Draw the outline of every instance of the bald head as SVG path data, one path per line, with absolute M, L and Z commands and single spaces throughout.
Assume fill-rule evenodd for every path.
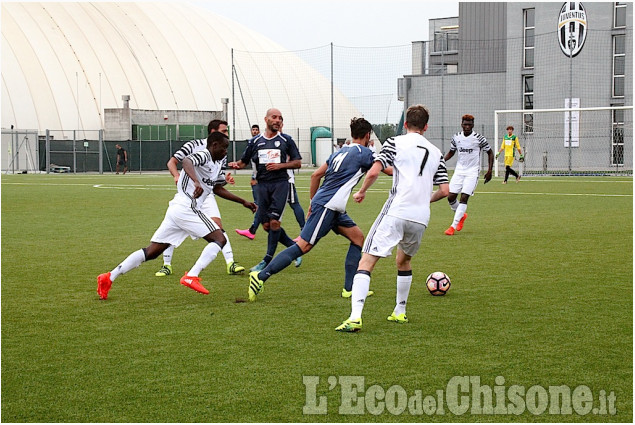
M 266 126 L 265 135 L 267 138 L 271 138 L 280 131 L 282 122 L 282 115 L 280 111 L 276 108 L 269 108 L 266 113 L 265 120 Z

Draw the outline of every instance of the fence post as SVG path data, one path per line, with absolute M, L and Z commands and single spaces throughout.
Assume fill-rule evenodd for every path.
M 103 141 L 103 134 L 104 130 L 100 129 L 98 134 L 99 134 L 98 138 L 99 138 L 98 144 L 99 154 L 99 168 L 99 175 L 103 174 L 103 148 L 104 150 Z
M 46 150 L 45 154 L 46 158 L 46 174 L 50 174 L 50 130 L 46 128 L 45 150 Z
M 73 130 L 73 173 L 75 174 L 77 173 L 76 160 L 76 130 Z

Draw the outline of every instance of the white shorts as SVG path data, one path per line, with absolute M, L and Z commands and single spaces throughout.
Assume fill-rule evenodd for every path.
M 217 225 L 205 213 L 200 210 L 196 210 L 190 207 L 176 204 L 172 201 L 167 210 L 163 221 L 150 240 L 157 243 L 167 243 L 177 247 L 189 236 L 193 238 L 202 238 L 214 231 L 219 229 Z
M 449 192 L 458 194 L 459 193 L 463 193 L 472 196 L 478 183 L 478 174 L 473 176 L 469 176 L 461 175 L 454 174 L 451 179 L 449 185 Z
M 366 239 L 362 252 L 366 253 L 379 257 L 385 257 L 390 256 L 393 248 L 397 246 L 406 254 L 411 257 L 415 255 L 419 248 L 426 226 L 423 224 L 386 215 L 380 214 L 375 221 Z
M 208 217 L 221 218 L 220 212 L 214 194 L 209 194 L 206 198 L 201 208 L 200 208 L 203 213 Z

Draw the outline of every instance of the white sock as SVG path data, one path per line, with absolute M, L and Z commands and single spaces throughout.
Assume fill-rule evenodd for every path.
M 139 266 L 146 260 L 143 248 L 132 253 L 121 263 L 117 267 L 111 271 L 110 279 L 113 281 L 120 275 L 124 274 L 133 269 Z
M 396 315 L 405 314 L 407 301 L 412 281 L 412 274 L 408 275 L 398 275 L 397 278 L 396 304 L 394 311 Z
M 226 263 L 232 263 L 234 260 L 232 248 L 227 234 L 224 230 L 223 233 L 224 237 L 225 235 L 226 243 L 222 249 L 222 252 L 225 259 Z
M 204 248 L 200 256 L 194 265 L 187 274 L 189 276 L 198 276 L 202 270 L 206 268 L 216 257 L 219 252 L 221 251 L 221 247 L 215 242 L 211 242 Z
M 354 277 L 353 281 L 351 301 L 352 308 L 351 311 L 350 320 L 355 320 L 361 318 L 362 312 L 367 295 L 369 290 L 370 284 L 370 276 L 366 274 L 360 273 L 358 272 Z
M 169 245 L 169 246 L 163 253 L 163 261 L 164 265 L 171 265 L 171 262 L 174 250 L 175 250 L 175 246 L 173 245 Z
M 453 223 L 452 224 L 452 228 L 453 226 L 456 230 L 456 226 L 458 225 L 458 223 L 462 218 L 465 213 L 467 208 L 467 204 L 460 203 L 456 210 Z
M 456 211 L 459 204 L 459 203 L 456 199 L 452 202 L 449 202 L 449 204 L 450 208 L 454 211 Z

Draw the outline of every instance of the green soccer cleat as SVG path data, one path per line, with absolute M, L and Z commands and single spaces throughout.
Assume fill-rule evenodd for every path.
M 261 292 L 263 288 L 264 282 L 258 278 L 259 271 L 254 271 L 249 274 L 249 278 L 250 282 L 249 283 L 248 295 L 250 303 L 256 300 L 257 295 Z
M 351 320 L 349 319 L 345 320 L 342 324 L 335 328 L 336 331 L 345 332 L 357 332 L 361 330 L 362 326 L 362 319 L 360 318 L 356 320 Z
M 227 273 L 230 275 L 239 275 L 244 273 L 245 269 L 246 268 L 233 261 L 229 263 L 227 263 Z
M 409 321 L 405 314 L 406 313 L 404 313 L 397 315 L 396 315 L 394 311 L 390 316 L 387 317 L 387 320 L 393 322 L 399 323 L 401 324 L 408 323 Z
M 162 277 L 170 275 L 173 273 L 173 270 L 171 265 L 164 264 L 161 268 L 160 270 L 155 273 L 155 276 L 160 277 Z
M 344 298 L 351 298 L 352 294 L 352 291 L 346 291 L 346 289 L 344 287 L 342 290 L 341 297 Z M 367 297 L 374 295 L 374 291 L 370 290 L 369 290 L 367 294 Z

